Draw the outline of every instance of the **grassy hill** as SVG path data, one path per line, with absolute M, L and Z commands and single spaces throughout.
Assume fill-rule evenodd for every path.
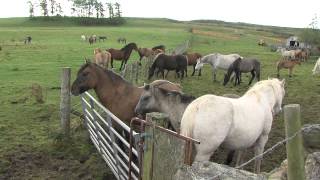
M 198 52 L 204 55 L 212 52 L 229 53 L 238 53 L 245 57 L 255 57 L 261 60 L 262 66 L 262 80 L 271 77 L 276 77 L 275 63 L 280 57 L 279 53 L 271 52 L 269 48 L 257 46 L 258 40 L 264 38 L 268 44 L 281 44 L 290 34 L 299 34 L 299 29 L 253 25 L 240 23 L 231 23 L 216 21 L 200 21 L 182 22 L 166 19 L 128 18 L 125 25 L 116 27 L 106 26 L 95 26 L 89 27 L 79 26 L 67 20 L 54 22 L 31 21 L 26 18 L 11 18 L 7 19 L 0 19 L 0 45 L 2 49 L 0 53 L 0 137 L 0 179 L 9 177 L 29 179 L 42 179 L 47 178 L 62 179 L 66 178 L 77 179 L 98 179 L 107 178 L 110 173 L 90 142 L 86 131 L 78 117 L 72 115 L 72 138 L 64 143 L 59 132 L 59 92 L 61 67 L 68 66 L 72 68 L 72 76 L 74 80 L 77 69 L 83 64 L 84 57 L 92 57 L 93 48 L 122 48 L 120 44 L 115 40 L 119 37 L 126 37 L 129 42 L 136 42 L 139 47 L 151 47 L 155 45 L 164 44 L 169 49 L 173 49 L 178 45 L 187 40 L 191 43 L 190 52 Z M 293 77 L 289 78 L 286 71 L 281 71 L 281 77 L 287 79 L 286 94 L 283 104 L 297 103 L 301 104 L 303 123 L 314 123 L 319 122 L 320 113 L 319 108 L 320 95 L 319 90 L 320 78 L 311 76 L 311 71 L 316 57 L 312 57 L 309 61 L 296 68 Z M 243 94 L 248 88 L 247 84 L 248 78 L 244 74 L 243 81 L 240 87 L 233 87 L 232 85 L 222 86 L 223 72 L 219 72 L 217 76 L 218 82 L 213 83 L 211 79 L 211 70 L 209 66 L 205 66 L 201 77 L 189 77 L 180 82 L 171 75 L 168 80 L 182 84 L 185 93 L 199 96 L 210 93 L 220 95 L 228 93 Z M 266 156 L 262 166 L 262 171 L 269 171 L 278 165 L 285 157 L 285 148 L 281 147 L 271 154 Z M 283 115 L 275 118 L 267 148 L 284 137 Z M 108 36 L 108 41 L 90 45 L 79 38 L 81 34 L 89 35 L 93 34 Z M 43 103 L 37 102 L 34 91 L 39 84 L 43 90 Z M 33 39 L 32 44 L 24 45 L 23 40 L 29 34 Z M 80 110 L 78 97 L 72 97 L 72 103 L 74 107 Z M 135 51 L 128 62 L 132 63 L 138 59 L 138 55 Z M 214 159 L 219 162 L 223 162 L 224 157 Z M 121 63 L 117 62 L 117 69 Z M 250 158 L 252 153 L 247 153 Z

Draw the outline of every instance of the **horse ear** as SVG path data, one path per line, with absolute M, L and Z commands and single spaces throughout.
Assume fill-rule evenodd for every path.
M 150 85 L 149 84 L 145 84 L 144 87 L 144 89 L 148 91 L 150 89 Z

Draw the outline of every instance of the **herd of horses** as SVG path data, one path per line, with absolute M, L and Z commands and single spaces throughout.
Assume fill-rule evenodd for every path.
M 241 162 L 243 153 L 249 148 L 253 148 L 255 155 L 262 154 L 268 138 L 274 117 L 281 111 L 283 99 L 285 95 L 285 81 L 275 78 L 260 81 L 261 65 L 259 59 L 242 57 L 238 54 L 226 54 L 214 53 L 203 56 L 198 53 L 175 54 L 171 55 L 165 54 L 165 46 L 161 45 L 150 48 L 138 48 L 137 43 L 130 43 L 119 49 L 94 49 L 94 62 L 86 62 L 79 70 L 71 88 L 72 94 L 78 95 L 90 89 L 94 90 L 100 102 L 116 116 L 123 121 L 130 125 L 131 119 L 138 116 L 143 117 L 150 112 L 160 112 L 168 114 L 171 129 L 183 135 L 199 140 L 200 144 L 195 145 L 196 151 L 193 161 L 207 161 L 220 146 L 230 151 L 225 164 L 230 164 L 236 151 L 239 151 L 236 166 Z M 215 82 L 218 69 L 225 70 L 223 85 L 227 84 L 229 80 L 234 78 L 234 85 L 240 85 L 242 73 L 252 73 L 248 85 L 250 85 L 256 77 L 257 81 L 243 96 L 228 94 L 221 96 L 206 94 L 197 98 L 191 95 L 184 94 L 181 85 L 165 80 L 156 80 L 139 88 L 108 68 L 108 63 L 113 69 L 113 60 L 122 60 L 120 70 L 124 68 L 133 50 L 139 53 L 139 63 L 145 57 L 153 57 L 153 62 L 149 69 L 148 80 L 160 73 L 162 78 L 165 79 L 165 71 L 175 71 L 178 78 L 187 77 L 187 66 L 193 66 L 192 77 L 198 69 L 200 77 L 203 64 L 209 64 L 212 69 L 212 78 Z M 281 68 L 288 68 L 291 76 L 293 67 L 297 64 L 301 64 L 301 60 L 296 59 L 300 54 L 295 54 L 294 58 L 283 57 L 277 64 L 278 75 Z M 259 173 L 262 160 L 262 156 L 255 160 L 254 172 Z M 320 57 L 317 66 L 320 72 Z M 252 107 L 256 109 L 252 114 Z M 119 132 L 121 128 L 115 127 Z

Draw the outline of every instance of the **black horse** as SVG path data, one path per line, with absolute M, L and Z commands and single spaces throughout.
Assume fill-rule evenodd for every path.
M 135 43 L 130 43 L 128 44 L 122 48 L 120 50 L 111 48 L 112 49 L 107 49 L 108 52 L 111 53 L 111 66 L 113 69 L 113 60 L 122 60 L 122 62 L 119 70 L 122 70 L 122 66 L 123 68 L 126 64 L 132 52 L 132 50 L 138 51 L 137 44 Z
M 188 65 L 186 57 L 182 55 L 171 55 L 159 54 L 156 58 L 152 65 L 149 69 L 149 75 L 148 79 L 152 79 L 151 78 L 154 74 L 156 69 L 158 70 L 157 73 L 157 75 L 160 71 L 164 80 L 165 76 L 164 78 L 164 70 L 169 70 L 167 71 L 174 70 L 175 70 L 179 78 L 180 77 L 182 80 L 184 76 L 184 72 L 186 72 L 186 77 L 187 75 L 187 65 Z M 181 73 L 181 76 L 178 74 Z
M 223 85 L 226 85 L 230 79 L 231 76 L 234 71 L 235 75 L 235 82 L 234 84 L 235 86 L 240 84 L 241 80 L 241 73 L 246 73 L 251 72 L 252 77 L 251 78 L 249 82 L 249 86 L 250 85 L 255 77 L 256 75 L 257 81 L 260 81 L 260 62 L 256 59 L 245 59 L 237 58 L 229 67 L 227 73 L 224 78 L 224 82 Z
M 24 44 L 30 44 L 32 40 L 32 37 L 31 36 L 27 36 L 24 41 Z
M 127 41 L 126 38 L 122 37 L 120 37 L 117 39 L 118 43 L 121 43 L 126 44 Z
M 165 52 L 165 46 L 163 45 L 159 45 L 152 48 L 153 52 L 154 51 L 158 49 L 164 50 L 162 51 Z
M 103 42 L 108 39 L 107 38 L 106 36 L 98 36 L 99 42 L 102 40 Z

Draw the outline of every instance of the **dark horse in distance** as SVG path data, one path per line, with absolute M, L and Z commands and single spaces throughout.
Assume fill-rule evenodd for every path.
M 123 66 L 124 67 L 129 59 L 132 52 L 132 50 L 138 51 L 138 49 L 136 43 L 130 43 L 128 44 L 119 50 L 117 49 L 115 49 L 111 48 L 106 50 L 110 53 L 111 53 L 111 66 L 113 69 L 113 60 L 121 60 L 122 62 L 120 68 L 121 71 Z

